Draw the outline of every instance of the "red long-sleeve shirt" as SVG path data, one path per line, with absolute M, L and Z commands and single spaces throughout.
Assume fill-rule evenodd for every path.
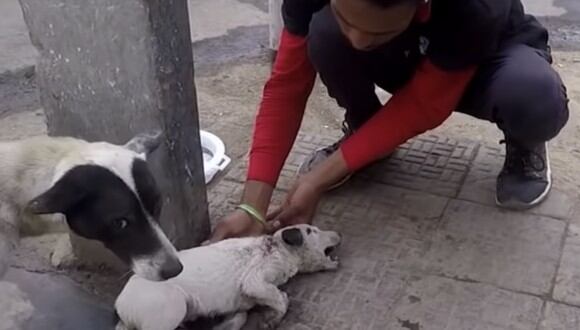
M 252 145 L 250 150 L 248 179 L 265 182 L 275 185 L 282 168 L 297 135 L 303 116 L 307 101 L 314 84 L 316 73 L 307 56 L 306 41 L 304 37 L 295 36 L 284 30 L 281 37 L 277 56 L 272 71 L 271 76 L 264 87 L 262 99 L 255 123 Z

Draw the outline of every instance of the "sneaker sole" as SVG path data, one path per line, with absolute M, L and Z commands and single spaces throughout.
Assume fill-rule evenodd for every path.
M 353 174 L 351 173 L 350 173 L 329 187 L 324 191 L 328 192 L 334 190 L 344 185 L 345 184 L 352 178 Z M 301 173 L 300 171 L 302 168 L 302 164 L 298 169 L 295 174 L 295 177 L 298 178 L 302 175 L 307 173 L 309 172 Z M 316 150 L 314 152 L 318 152 L 325 149 L 326 148 L 320 148 Z
M 550 163 L 549 150 L 546 148 L 547 175 L 548 183 L 547 187 L 542 194 L 535 199 L 529 203 L 522 202 L 513 200 L 502 203 L 498 200 L 496 195 L 495 201 L 497 206 L 508 209 L 519 210 L 526 210 L 534 207 L 538 205 L 544 201 L 548 195 L 551 190 L 552 186 L 552 178 L 551 167 Z

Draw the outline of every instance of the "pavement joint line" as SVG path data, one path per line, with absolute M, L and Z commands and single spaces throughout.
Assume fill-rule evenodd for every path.
M 438 217 L 437 222 L 434 228 L 433 229 L 434 232 L 438 232 L 442 228 L 443 222 L 443 218 L 451 204 L 454 199 L 448 197 L 442 210 L 441 215 Z M 428 247 L 431 248 L 433 243 L 434 243 L 433 238 L 431 236 L 428 242 Z
M 458 199 L 461 193 L 463 187 L 464 187 L 470 172 L 471 171 L 474 164 L 474 162 L 481 149 L 483 144 L 479 142 L 475 142 L 475 145 L 473 154 L 467 165 L 467 171 L 459 184 L 459 188 L 458 189 L 453 197 L 454 199 Z
M 432 192 L 422 190 L 417 188 L 409 187 L 405 186 L 405 187 L 392 184 L 380 181 L 372 181 L 373 185 L 378 185 L 390 187 L 411 192 L 424 194 L 433 197 L 443 198 L 447 199 L 447 202 L 448 203 L 453 200 L 461 201 L 479 205 L 486 207 L 493 207 L 493 205 L 490 205 L 483 202 L 470 200 L 468 199 L 456 197 L 451 197 L 447 195 L 434 193 Z M 561 219 L 550 216 L 544 215 L 538 215 L 540 216 L 560 221 L 566 220 L 568 219 Z M 447 208 L 447 204 L 445 205 L 444 212 L 439 217 L 443 216 L 445 211 Z
M 434 193 L 435 192 L 425 191 L 420 189 L 407 186 L 401 186 L 381 181 L 373 181 L 373 185 L 390 187 L 417 193 L 419 193 L 434 197 L 444 198 L 448 200 L 448 204 L 452 200 L 454 200 L 471 203 L 490 208 L 497 208 L 500 210 L 504 210 L 495 205 L 491 205 L 485 202 L 463 198 L 459 196 L 465 182 L 462 183 L 456 197 L 451 197 L 447 195 Z M 552 215 L 535 213 L 529 213 L 531 214 L 562 222 L 567 223 L 571 220 L 571 216 L 563 216 L 561 217 Z M 236 184 L 244 184 L 244 180 L 238 180 L 231 177 L 224 177 L 223 180 L 224 181 Z M 288 193 L 289 189 L 278 187 L 275 190 L 282 193 Z M 520 214 L 524 214 L 527 212 L 517 211 L 511 211 Z M 341 187 L 336 190 L 344 189 L 346 187 Z M 323 198 L 327 197 L 329 195 L 323 195 Z M 444 209 L 446 211 L 447 204 Z M 506 212 L 511 210 L 505 210 Z
M 483 281 L 476 280 L 469 278 L 463 278 L 455 276 L 449 276 L 443 273 L 438 273 L 422 272 L 422 276 L 432 276 L 446 279 L 459 282 L 473 284 L 479 284 L 488 285 L 496 289 L 513 293 L 537 298 L 547 303 L 551 303 L 563 305 L 576 309 L 580 309 L 580 303 L 578 305 L 554 299 L 551 295 L 551 293 L 543 294 L 537 294 L 525 291 L 520 290 L 516 290 L 504 287 L 496 284 Z
M 457 197 L 458 198 L 451 198 L 451 199 L 463 202 L 471 203 L 490 208 L 495 208 L 503 211 L 512 212 L 515 214 L 526 214 L 538 216 L 566 223 L 566 224 L 571 220 L 567 217 L 559 217 L 552 215 L 543 214 L 537 213 L 527 213 L 534 209 L 525 210 L 523 211 L 504 209 L 494 204 L 493 205 L 487 204 L 483 202 Z
M 536 324 L 535 330 L 541 330 L 541 326 L 543 322 L 546 318 L 546 311 L 548 303 L 546 300 L 542 300 L 542 305 L 540 309 L 538 322 Z
M 560 269 L 562 265 L 563 258 L 564 252 L 565 247 L 569 232 L 570 224 L 568 221 L 565 226 L 563 236 L 561 240 L 559 251 L 558 264 L 557 262 L 555 273 L 552 279 L 550 284 L 550 286 L 551 284 L 549 296 L 553 298 L 554 296 L 554 292 L 557 284 L 557 280 Z
M 457 276 L 450 276 L 443 273 L 432 273 L 426 272 L 426 274 L 433 276 L 455 281 L 463 283 L 474 284 L 478 284 L 487 285 L 500 290 L 509 292 L 528 296 L 537 298 L 543 301 L 556 302 L 549 294 L 537 294 L 525 291 L 512 289 L 501 286 L 494 283 L 483 281 L 476 280 L 469 278 L 464 278 Z M 578 308 L 580 306 L 576 306 L 569 304 L 568 305 Z

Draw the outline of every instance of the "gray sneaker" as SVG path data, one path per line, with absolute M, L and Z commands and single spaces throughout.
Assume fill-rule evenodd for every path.
M 308 156 L 300 166 L 297 172 L 297 176 L 301 176 L 309 172 L 318 165 L 329 157 L 336 151 L 340 148 L 341 143 L 353 133 L 353 132 L 349 127 L 346 122 L 343 122 L 342 127 L 343 137 L 333 144 L 329 146 L 315 150 L 313 153 Z M 341 186 L 347 182 L 352 176 L 352 174 L 348 174 L 348 175 L 341 179 L 330 187 L 328 190 L 332 190 L 337 188 Z
M 550 164 L 546 142 L 531 146 L 524 146 L 512 140 L 507 140 L 500 142 L 506 144 L 506 156 L 504 166 L 497 179 L 496 194 L 496 201 L 499 206 L 512 209 L 517 209 L 521 210 L 530 208 L 542 202 L 547 197 L 552 185 Z

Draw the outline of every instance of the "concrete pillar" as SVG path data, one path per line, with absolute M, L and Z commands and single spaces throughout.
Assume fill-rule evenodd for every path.
M 270 17 L 269 28 L 269 48 L 272 50 L 277 51 L 279 45 L 280 37 L 283 27 L 283 21 L 281 11 L 283 0 L 269 0 L 269 13 Z
M 122 144 L 137 132 L 160 128 L 166 133 L 166 143 L 152 155 L 149 162 L 165 198 L 161 223 L 164 230 L 179 249 L 191 247 L 201 242 L 209 233 L 209 226 L 200 141 L 187 1 L 181 0 L 20 0 L 32 42 L 40 53 L 36 71 L 42 104 L 46 113 L 49 135 L 67 135 L 85 138 L 90 141 L 101 140 Z M 73 249 L 82 262 L 110 260 L 109 256 L 100 245 L 96 247 L 77 237 L 72 237 Z

